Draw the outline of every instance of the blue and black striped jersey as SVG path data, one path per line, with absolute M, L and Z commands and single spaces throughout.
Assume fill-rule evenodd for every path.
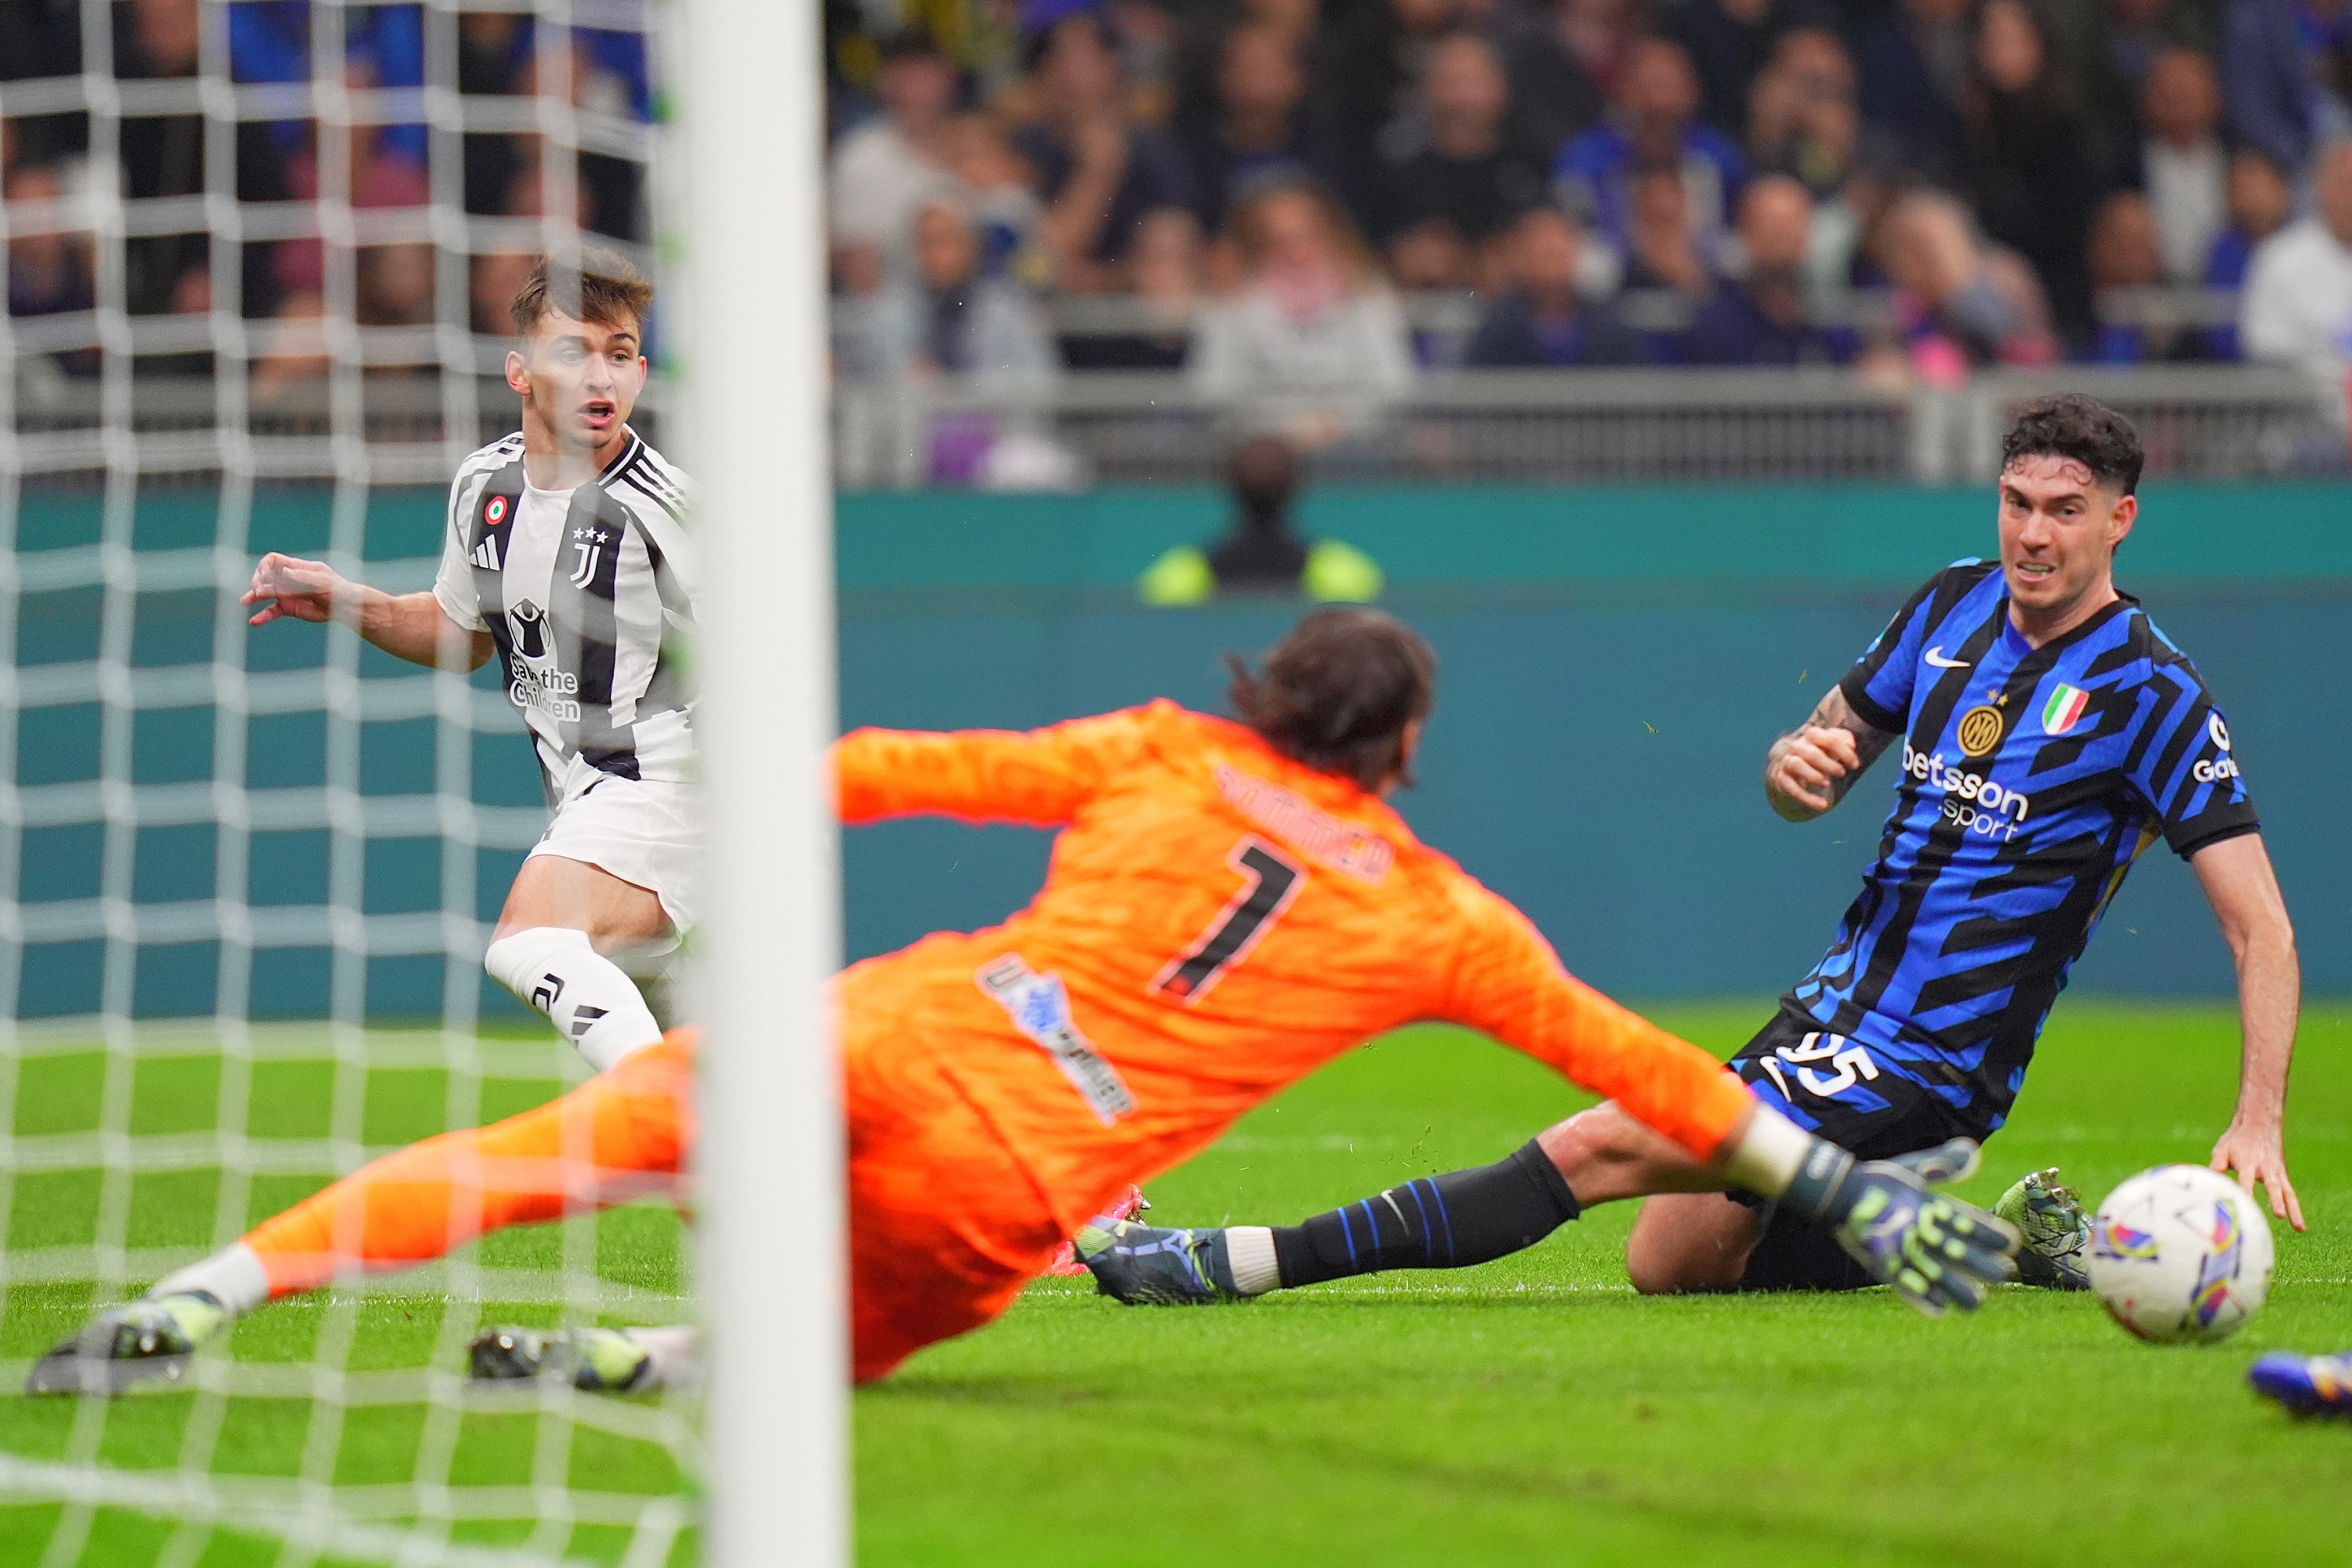
M 2228 725 L 2190 663 L 2128 595 L 2067 635 L 2034 649 L 2011 626 L 2005 580 L 1997 563 L 1966 560 L 1938 574 L 1916 594 L 1840 683 L 1851 709 L 1873 726 L 1902 736 L 1895 802 L 1873 863 L 1831 949 L 1788 998 L 1828 1031 L 1864 1043 L 1883 1066 L 1914 1079 L 1988 1132 L 2007 1116 L 2051 1005 L 2134 858 L 2161 835 L 2180 856 L 2260 826 L 2231 751 Z

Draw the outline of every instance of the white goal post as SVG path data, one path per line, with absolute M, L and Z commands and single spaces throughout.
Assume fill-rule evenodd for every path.
M 699 616 L 709 895 L 698 969 L 708 1034 L 702 1061 L 699 1279 L 712 1342 L 707 1427 L 711 1495 L 703 1543 L 711 1568 L 845 1563 L 848 1554 L 845 1258 L 838 1096 L 826 988 L 839 955 L 838 866 L 824 750 L 836 726 L 832 521 L 827 445 L 820 7 L 784 0 L 673 0 L 685 33 L 671 86 L 685 132 L 683 229 L 682 460 L 698 479 L 707 588 Z

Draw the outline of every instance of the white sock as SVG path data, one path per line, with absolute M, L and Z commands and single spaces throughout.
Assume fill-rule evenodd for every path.
M 572 929 L 531 928 L 491 942 L 485 954 L 484 968 L 519 998 L 547 1016 L 596 1070 L 604 1071 L 635 1051 L 659 1042 L 662 1031 L 636 986 L 618 966 L 594 951 L 586 933 Z
M 1259 1226 L 1228 1226 L 1225 1232 L 1229 1262 L 1237 1289 L 1244 1295 L 1263 1294 L 1280 1288 L 1279 1267 L 1270 1227 Z
M 1723 1173 L 1731 1183 L 1764 1197 L 1778 1198 L 1788 1190 L 1818 1140 L 1769 1107 L 1757 1103 L 1738 1144 L 1725 1152 Z
M 270 1295 L 266 1273 L 257 1256 L 241 1241 L 165 1278 L 150 1289 L 149 1296 L 201 1291 L 215 1297 L 233 1316 L 240 1316 L 265 1303 Z

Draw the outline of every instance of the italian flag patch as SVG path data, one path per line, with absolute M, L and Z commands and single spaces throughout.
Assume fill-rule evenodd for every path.
M 2064 734 L 2077 723 L 2086 710 L 2088 701 L 2087 692 L 2062 682 L 2053 692 L 2042 714 L 2042 723 L 2045 733 L 2053 736 Z

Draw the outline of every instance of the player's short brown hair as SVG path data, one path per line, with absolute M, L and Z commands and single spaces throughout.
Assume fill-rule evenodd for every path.
M 2003 471 L 2021 458 L 2052 456 L 2081 463 L 2098 482 L 2116 485 L 2120 494 L 2134 494 L 2144 466 L 2144 450 L 2135 427 L 2120 412 L 2081 394 L 2063 394 L 2035 400 L 2021 409 L 2000 447 Z
M 1350 778 L 1369 792 L 1392 776 L 1408 785 L 1413 782 L 1404 750 L 1404 732 L 1409 723 L 1426 715 L 1433 707 L 1437 659 L 1424 640 L 1403 623 L 1377 609 L 1352 606 L 1318 609 L 1303 617 L 1254 671 L 1239 657 L 1226 656 L 1233 676 L 1228 699 L 1242 719 L 1278 751 L 1314 768 Z
M 608 327 L 627 326 L 641 332 L 644 317 L 653 299 L 653 286 L 625 259 L 608 251 L 592 247 L 583 251 L 577 267 L 540 255 L 528 278 L 510 303 L 510 316 L 519 336 L 530 338 L 551 311 Z

